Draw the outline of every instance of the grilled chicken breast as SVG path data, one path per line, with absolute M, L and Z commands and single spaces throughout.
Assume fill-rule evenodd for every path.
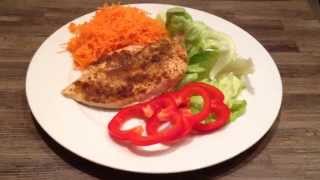
M 127 106 L 137 102 L 141 102 L 161 94 L 174 88 L 182 78 L 187 68 L 187 58 L 185 49 L 181 45 L 179 40 L 164 39 L 144 47 L 140 46 L 130 46 L 105 56 L 104 58 L 91 65 L 83 72 L 81 77 L 63 90 L 63 95 L 87 105 L 103 108 L 119 108 Z

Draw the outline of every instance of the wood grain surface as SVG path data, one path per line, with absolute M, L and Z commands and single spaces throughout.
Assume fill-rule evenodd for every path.
M 38 126 L 34 119 L 26 101 L 25 90 L 25 77 L 28 65 L 33 54 L 44 40 L 58 28 L 74 18 L 92 11 L 105 1 L 97 0 L 0 0 L 0 179 L 117 179 L 178 179 L 196 179 L 207 180 L 211 179 L 234 180 L 252 180 L 256 179 L 269 180 L 320 180 L 320 24 L 310 7 L 307 0 L 245 0 L 241 1 L 225 0 L 201 0 L 197 1 L 179 0 L 161 0 L 152 2 L 174 4 L 187 6 L 206 11 L 224 18 L 238 25 L 250 33 L 256 38 L 269 50 L 280 70 L 283 79 L 284 97 L 281 111 L 276 122 L 270 132 L 258 143 L 247 151 L 231 160 L 215 166 L 192 172 L 167 175 L 151 175 L 130 173 L 111 169 L 94 164 L 76 156 L 56 143 Z M 121 1 L 126 3 L 149 2 L 147 1 Z

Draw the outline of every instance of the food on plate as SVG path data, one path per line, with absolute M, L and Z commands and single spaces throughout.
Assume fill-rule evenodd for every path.
M 182 81 L 179 82 L 178 91 L 166 93 L 151 100 L 144 103 L 140 103 L 121 109 L 108 125 L 109 134 L 115 139 L 128 142 L 134 145 L 140 146 L 144 146 L 175 141 L 184 137 L 194 131 L 202 133 L 209 133 L 217 130 L 223 127 L 230 122 L 241 116 L 246 111 L 246 101 L 239 98 L 240 93 L 245 88 L 244 77 L 253 71 L 253 65 L 251 60 L 240 57 L 236 52 L 235 44 L 229 36 L 221 32 L 214 30 L 202 22 L 196 21 L 182 8 L 177 7 L 166 10 L 165 14 L 161 13 L 156 17 L 165 24 L 170 36 L 182 36 L 183 42 L 187 52 L 188 62 L 187 71 Z M 144 128 L 139 126 L 126 130 L 121 129 L 124 123 L 135 117 L 145 120 L 146 133 L 144 133 Z M 168 121 L 170 126 L 161 131 L 161 126 Z
M 134 105 L 120 110 L 117 114 L 110 122 L 108 126 L 109 133 L 114 139 L 127 142 L 139 146 L 146 146 L 161 143 L 166 143 L 183 139 L 193 131 L 204 133 L 212 132 L 221 128 L 227 124 L 229 120 L 230 112 L 229 108 L 223 102 L 224 98 L 223 94 L 217 89 L 204 83 L 191 83 L 174 92 L 165 93 L 147 102 Z M 201 111 L 193 115 L 190 108 L 190 98 L 194 95 L 200 95 L 204 100 L 204 106 Z M 127 130 L 122 130 L 123 123 L 124 124 L 133 118 L 141 118 L 145 121 L 147 134 L 143 136 L 144 130 L 142 126 L 137 126 Z M 203 122 L 211 115 L 215 116 L 216 120 L 209 123 Z M 164 129 L 160 130 L 161 125 L 167 122 L 170 122 L 170 126 Z
M 164 24 L 159 21 L 148 16 L 146 12 L 140 9 L 131 6 L 115 5 L 104 5 L 97 10 L 95 16 L 88 22 L 81 24 L 77 24 L 71 23 L 69 28 L 73 36 L 68 43 L 67 49 L 72 55 L 75 64 L 78 69 L 84 69 L 94 62 L 98 60 L 103 56 L 116 50 L 131 45 L 146 45 L 157 41 L 167 36 L 167 32 Z
M 166 38 L 157 42 L 144 46 L 130 46 L 107 55 L 84 70 L 81 77 L 62 91 L 64 95 L 82 103 L 92 106 L 104 108 L 119 108 L 157 96 L 169 90 L 174 89 L 177 84 L 182 80 L 187 68 L 187 62 L 185 49 L 180 44 L 179 38 L 170 39 Z
M 121 109 L 108 124 L 108 130 L 111 137 L 121 141 L 126 141 L 134 145 L 143 146 L 176 141 L 182 139 L 193 132 L 208 133 L 216 131 L 245 113 L 247 102 L 240 97 L 241 92 L 246 88 L 244 78 L 254 70 L 252 60 L 241 57 L 236 51 L 236 46 L 231 37 L 224 33 L 213 29 L 204 23 L 196 20 L 183 8 L 178 7 L 170 8 L 166 12 L 158 14 L 156 18 L 152 18 L 144 11 L 135 7 L 119 5 L 104 6 L 98 9 L 94 17 L 88 22 L 81 24 L 70 24 L 69 29 L 75 35 L 69 40 L 67 48 L 72 55 L 74 64 L 82 73 L 81 77 L 63 90 L 63 95 L 89 106 L 112 109 Z M 126 130 L 122 129 L 123 124 L 133 118 L 142 118 L 145 122 L 145 128 L 138 126 Z M 167 128 L 162 127 L 167 123 Z

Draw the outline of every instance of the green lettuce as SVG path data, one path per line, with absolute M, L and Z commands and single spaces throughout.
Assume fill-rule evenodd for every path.
M 240 98 L 239 96 L 245 87 L 245 82 L 241 79 L 248 74 L 253 72 L 253 64 L 251 60 L 240 57 L 236 52 L 236 47 L 231 37 L 224 33 L 215 30 L 211 28 L 204 23 L 200 21 L 193 20 L 190 14 L 183 8 L 179 7 L 175 7 L 167 10 L 165 15 L 163 14 L 157 16 L 164 22 L 171 36 L 180 35 L 184 35 L 184 44 L 187 51 L 188 59 L 188 67 L 186 75 L 180 83 L 179 87 L 190 82 L 201 81 L 215 86 L 221 90 L 225 96 L 225 102 L 230 108 L 232 113 L 230 119 L 234 120 L 243 114 L 246 109 L 246 101 Z M 200 110 L 202 106 L 202 99 L 196 96 L 191 98 L 191 110 L 195 112 Z
M 245 88 L 245 84 L 243 80 L 239 78 L 232 73 L 230 73 L 218 79 L 212 80 L 206 79 L 202 79 L 204 80 L 200 81 L 214 86 L 221 90 L 225 97 L 224 102 L 230 109 L 231 111 L 231 115 L 230 120 L 232 121 L 239 117 L 245 113 L 246 107 L 247 104 L 245 100 L 239 98 L 239 95 L 244 88 Z M 202 102 L 203 104 L 202 98 L 198 96 L 193 96 L 191 99 L 191 109 L 193 113 L 200 111 L 202 107 Z
M 174 8 L 168 9 L 166 13 L 166 26 L 169 31 L 171 34 L 172 35 L 180 34 L 185 32 L 187 26 L 193 21 L 191 16 L 186 12 L 184 8 L 176 7 Z

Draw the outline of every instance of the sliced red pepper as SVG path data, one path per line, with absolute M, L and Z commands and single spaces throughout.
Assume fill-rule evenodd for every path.
M 151 118 L 154 113 L 159 111 L 162 109 L 166 109 L 177 108 L 177 106 L 175 103 L 174 99 L 168 94 L 163 94 L 148 101 L 144 103 L 145 105 L 143 108 L 144 114 L 145 112 L 146 117 Z
M 215 114 L 216 120 L 210 123 L 204 124 L 200 122 L 195 123 L 194 127 L 193 128 L 198 131 L 201 132 L 205 133 L 212 132 L 221 128 L 228 123 L 230 116 L 230 109 L 222 102 L 213 100 L 211 103 L 211 112 Z
M 170 106 L 164 109 L 160 109 L 162 108 L 158 105 L 157 106 L 157 101 L 154 100 L 147 103 L 147 104 L 153 107 L 156 111 L 155 115 L 150 118 L 147 123 L 146 126 L 146 130 L 149 135 L 153 135 L 158 133 L 158 129 L 163 123 L 167 122 L 169 117 L 170 117 L 170 113 L 172 113 L 172 107 L 170 109 Z M 166 99 L 167 103 L 169 103 L 170 100 L 173 105 L 174 103 L 174 107 L 173 108 L 177 108 L 177 106 L 173 95 L 171 94 L 173 93 L 168 93 L 165 95 L 161 95 L 164 96 L 169 99 Z M 163 103 L 165 100 L 163 99 L 162 99 Z
M 166 142 L 170 140 L 178 138 L 183 132 L 184 128 L 181 114 L 176 110 L 178 109 L 172 109 L 168 115 L 168 121 L 170 121 L 170 127 L 162 131 L 150 134 L 146 136 L 138 135 L 139 134 L 134 134 L 130 137 L 130 141 L 135 145 L 141 146 L 145 146 L 160 143 Z M 152 120 L 158 116 L 156 115 L 152 116 L 149 121 L 154 122 L 154 120 Z
M 183 117 L 182 122 L 183 122 L 184 130 L 179 137 L 181 137 L 185 136 L 191 132 L 193 124 L 207 118 L 210 114 L 210 96 L 208 92 L 204 87 L 196 86 L 184 86 L 179 92 L 169 93 L 170 96 L 175 99 L 175 101 L 179 108 L 179 112 L 182 116 Z M 148 134 L 155 134 L 159 132 L 160 131 L 158 131 L 161 125 L 165 122 L 166 118 L 165 116 L 163 117 L 156 115 L 156 116 L 149 120 L 147 124 L 146 129 Z M 203 98 L 203 106 L 201 112 L 200 112 L 196 114 L 192 114 L 189 108 L 190 102 L 190 98 L 195 95 L 200 96 Z M 169 139 L 170 141 L 175 140 L 175 138 L 171 139 Z
M 126 140 L 130 141 L 133 145 L 142 145 L 140 146 L 150 145 L 163 142 L 168 140 L 174 138 L 180 134 L 181 134 L 183 127 L 182 122 L 182 117 L 178 110 L 174 100 L 173 100 L 171 96 L 167 95 L 163 95 L 155 98 L 148 102 L 131 106 L 123 109 L 112 119 L 108 126 L 110 135 L 115 138 L 121 140 Z M 151 135 L 143 136 L 143 128 L 140 126 L 125 131 L 121 130 L 122 125 L 127 121 L 134 117 L 141 118 L 148 122 L 147 118 L 151 115 L 151 120 L 155 113 L 158 115 L 161 109 L 165 109 L 171 112 L 168 117 L 170 122 L 171 122 L 171 126 L 168 130 Z
M 203 100 L 203 103 L 202 110 L 199 112 L 198 113 L 187 116 L 184 117 L 189 120 L 191 124 L 195 123 L 207 118 L 210 114 L 210 96 L 208 92 L 205 88 L 196 86 L 184 86 L 177 95 L 177 99 L 180 101 L 181 99 L 182 104 L 187 104 L 187 107 L 189 107 L 190 102 L 190 98 L 193 96 L 201 96 Z
M 122 109 L 111 121 L 108 126 L 110 135 L 116 139 L 128 141 L 135 145 L 143 146 L 166 142 L 170 141 L 174 141 L 187 135 L 194 129 L 200 132 L 206 133 L 214 131 L 224 126 L 228 122 L 230 115 L 230 109 L 223 103 L 224 95 L 218 89 L 213 86 L 204 83 L 197 82 L 191 83 L 183 87 L 179 92 L 167 93 L 144 103 L 138 104 Z M 142 126 L 138 126 L 127 130 L 121 130 L 122 125 L 129 120 L 135 117 L 145 119 L 147 135 L 143 135 L 144 130 Z M 203 105 L 202 109 L 199 113 L 193 114 L 190 109 L 190 98 L 193 96 L 201 96 L 203 100 Z M 215 114 L 216 120 L 211 123 L 204 124 L 200 122 L 207 118 L 211 113 Z M 170 121 L 170 126 L 162 131 L 158 131 L 160 126 L 164 123 Z
M 191 82 L 193 83 L 186 84 L 185 87 L 192 86 L 196 86 L 205 88 L 209 93 L 210 94 L 210 98 L 213 99 L 217 100 L 218 101 L 223 101 L 224 99 L 224 95 L 220 90 L 213 86 L 206 83 L 198 82 Z
M 157 112 L 163 109 L 173 109 L 177 108 L 177 106 L 174 100 L 170 94 L 168 93 L 159 96 L 145 103 L 146 104 L 151 107 L 151 109 L 155 112 Z
M 121 130 L 122 125 L 133 118 L 140 118 L 144 119 L 147 118 L 144 113 L 143 108 L 144 104 L 137 104 L 132 106 L 121 109 L 113 118 L 108 125 L 109 133 L 111 136 L 117 139 L 122 140 L 128 140 L 131 135 L 134 134 L 140 134 L 144 131 L 143 130 L 142 126 L 135 127 L 128 130 Z
M 173 138 L 167 139 L 165 140 L 168 141 L 173 141 L 177 139 L 177 138 L 181 138 L 185 136 L 191 132 L 192 128 L 192 126 L 188 119 L 184 118 L 187 115 L 192 115 L 192 113 L 185 108 L 181 108 L 180 110 L 179 108 L 179 112 L 175 112 L 169 111 L 171 112 L 166 111 L 162 111 L 158 114 L 153 116 L 148 122 L 146 128 L 147 133 L 151 135 L 153 135 L 159 133 L 159 129 L 161 125 L 168 121 L 167 119 L 170 118 L 168 113 L 178 113 L 182 116 L 182 120 L 181 120 L 183 128 L 182 127 L 181 133 L 176 136 L 171 137 Z

